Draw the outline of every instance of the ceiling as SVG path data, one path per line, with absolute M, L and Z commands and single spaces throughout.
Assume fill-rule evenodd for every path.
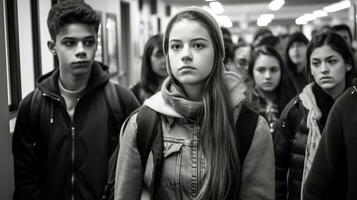
M 224 9 L 224 15 L 228 16 L 232 21 L 234 25 L 244 23 L 249 25 L 255 23 L 259 15 L 264 14 L 274 14 L 274 19 L 271 24 L 291 25 L 294 24 L 295 19 L 300 16 L 306 13 L 310 13 L 316 10 L 321 9 L 325 6 L 341 0 L 285 0 L 285 4 L 280 10 L 276 11 L 272 11 L 268 9 L 268 5 L 271 0 L 217 0 L 223 5 Z M 182 7 L 191 5 L 202 6 L 210 4 L 204 0 L 162 0 L 166 3 L 175 7 Z

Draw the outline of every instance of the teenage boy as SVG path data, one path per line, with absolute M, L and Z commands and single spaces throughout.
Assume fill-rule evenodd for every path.
M 48 44 L 49 49 L 58 59 L 59 67 L 51 72 L 39 78 L 37 89 L 24 98 L 19 108 L 15 130 L 13 137 L 13 149 L 15 172 L 15 188 L 14 199 L 39 200 L 99 200 L 106 181 L 108 162 L 111 154 L 118 143 L 118 129 L 128 115 L 139 106 L 134 96 L 127 90 L 110 82 L 106 67 L 94 61 L 95 53 L 97 49 L 97 34 L 100 18 L 93 9 L 82 1 L 62 1 L 51 8 L 48 16 L 47 23 L 51 38 Z M 118 103 L 119 115 L 111 114 L 117 109 L 110 105 L 115 99 Z M 113 98 L 108 98 L 108 86 L 116 91 L 111 93 Z

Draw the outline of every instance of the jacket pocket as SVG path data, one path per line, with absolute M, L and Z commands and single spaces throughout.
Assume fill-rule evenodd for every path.
M 182 162 L 182 156 L 181 149 L 183 145 L 184 144 L 176 143 L 165 143 L 164 158 L 163 166 L 162 171 L 161 183 L 160 187 L 165 188 L 175 185 L 179 185 L 180 181 L 181 170 Z

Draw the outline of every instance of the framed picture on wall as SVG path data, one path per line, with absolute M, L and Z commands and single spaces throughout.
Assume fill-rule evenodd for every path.
M 118 38 L 117 27 L 118 27 L 116 14 L 108 13 L 106 13 L 105 18 L 105 22 L 106 42 L 106 63 L 109 67 L 109 71 L 111 75 L 115 75 L 118 74 L 119 61 L 118 48 Z
M 102 23 L 103 25 L 103 20 L 101 20 L 101 22 L 99 26 L 98 32 L 98 36 L 97 40 L 98 44 L 96 53 L 95 57 L 95 61 L 96 60 L 100 62 L 104 62 L 104 54 L 105 56 L 103 46 L 104 46 L 103 37 L 103 28 Z M 102 12 L 100 11 L 96 11 L 99 16 L 102 16 Z

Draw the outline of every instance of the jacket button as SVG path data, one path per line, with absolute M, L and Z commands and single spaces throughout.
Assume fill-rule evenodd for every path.
M 286 123 L 287 122 L 283 121 L 281 126 L 284 128 L 286 127 Z

